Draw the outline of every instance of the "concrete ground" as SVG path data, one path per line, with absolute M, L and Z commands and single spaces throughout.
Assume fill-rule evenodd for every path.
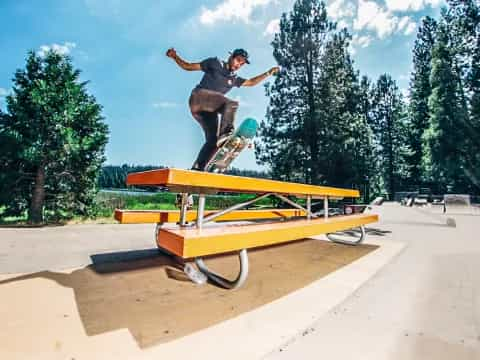
M 478 235 L 480 216 L 452 215 L 456 222 L 456 228 L 445 225 L 447 218 L 420 209 L 405 208 L 391 203 L 374 209 L 381 215 L 381 223 L 374 225 L 379 231 L 367 238 L 368 243 L 381 246 L 349 264 L 275 300 L 217 324 L 171 341 L 143 348 L 128 329 L 108 324 L 118 319 L 107 317 L 107 324 L 94 324 L 104 330 L 93 336 L 85 326 L 85 318 L 93 318 L 85 301 L 78 301 L 70 287 L 58 280 L 61 268 L 67 274 L 80 274 L 92 261 L 92 254 L 120 254 L 122 260 L 153 255 L 153 225 L 88 225 L 35 229 L 16 229 L 0 228 L 0 305 L 0 318 L 4 319 L 0 332 L 0 358 L 17 359 L 150 359 L 164 357 L 179 359 L 194 357 L 216 359 L 233 358 L 304 359 L 326 357 L 338 359 L 480 359 L 480 242 Z M 112 281 L 133 289 L 141 273 L 137 271 L 136 278 L 125 282 L 125 275 L 112 275 Z M 45 272 L 56 271 L 55 276 L 36 276 L 17 281 L 19 274 Z M 84 287 L 93 278 L 85 276 L 79 278 Z M 288 270 L 280 276 L 295 280 L 295 273 L 288 275 Z M 259 272 L 257 280 L 261 282 L 267 272 Z M 257 293 L 266 289 L 263 285 L 254 289 Z M 270 277 L 268 282 L 284 280 Z M 194 293 L 189 301 L 195 302 Z
M 311 325 L 308 335 L 298 336 L 272 352 L 266 359 L 317 359 L 321 357 L 340 359 L 435 359 L 476 360 L 480 358 L 480 215 L 448 214 L 456 223 L 456 228 L 446 226 L 446 217 L 423 209 L 400 207 L 388 203 L 380 212 L 381 227 L 392 230 L 387 241 L 398 240 L 407 243 L 407 248 L 403 252 L 345 301 L 335 307 Z

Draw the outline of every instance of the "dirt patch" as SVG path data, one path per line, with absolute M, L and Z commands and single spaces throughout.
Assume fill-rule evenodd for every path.
M 127 328 L 135 339 L 139 347 L 144 348 L 181 337 L 250 311 L 301 288 L 373 251 L 377 247 L 372 245 L 350 246 L 315 240 L 306 240 L 287 244 L 249 251 L 250 275 L 244 287 L 235 291 L 221 289 L 213 285 L 198 286 L 187 280 L 182 272 L 178 270 L 171 258 L 161 255 L 151 253 L 146 257 L 127 260 L 129 256 L 101 255 L 101 260 L 90 266 L 70 273 L 42 272 L 0 282 L 2 284 L 23 281 L 38 278 L 46 278 L 73 290 L 78 312 L 87 336 L 96 335 L 119 329 Z M 237 255 L 215 257 L 206 261 L 212 269 L 230 278 L 234 278 L 238 270 Z

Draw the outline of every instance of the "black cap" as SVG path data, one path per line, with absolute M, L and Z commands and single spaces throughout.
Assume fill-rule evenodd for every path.
M 235 49 L 232 53 L 232 57 L 240 56 L 244 57 L 245 60 L 247 64 L 250 64 L 249 59 L 249 55 L 247 51 L 243 49 Z

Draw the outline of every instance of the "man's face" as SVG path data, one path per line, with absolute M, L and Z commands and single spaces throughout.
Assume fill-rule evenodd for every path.
M 236 57 L 231 57 L 229 67 L 230 65 L 230 70 L 234 72 L 239 70 L 246 62 L 245 58 L 242 56 L 234 56 Z

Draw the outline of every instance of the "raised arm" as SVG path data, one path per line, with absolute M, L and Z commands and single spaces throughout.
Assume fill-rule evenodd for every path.
M 277 65 L 276 67 L 272 67 L 271 69 L 266 72 L 252 78 L 248 79 L 244 82 L 243 82 L 242 86 L 254 86 L 264 80 L 268 77 L 277 73 L 280 69 Z
M 189 71 L 197 71 L 201 70 L 201 68 L 200 63 L 190 63 L 185 61 L 178 56 L 175 49 L 171 48 L 167 50 L 166 55 L 166 56 L 171 58 L 183 69 Z

